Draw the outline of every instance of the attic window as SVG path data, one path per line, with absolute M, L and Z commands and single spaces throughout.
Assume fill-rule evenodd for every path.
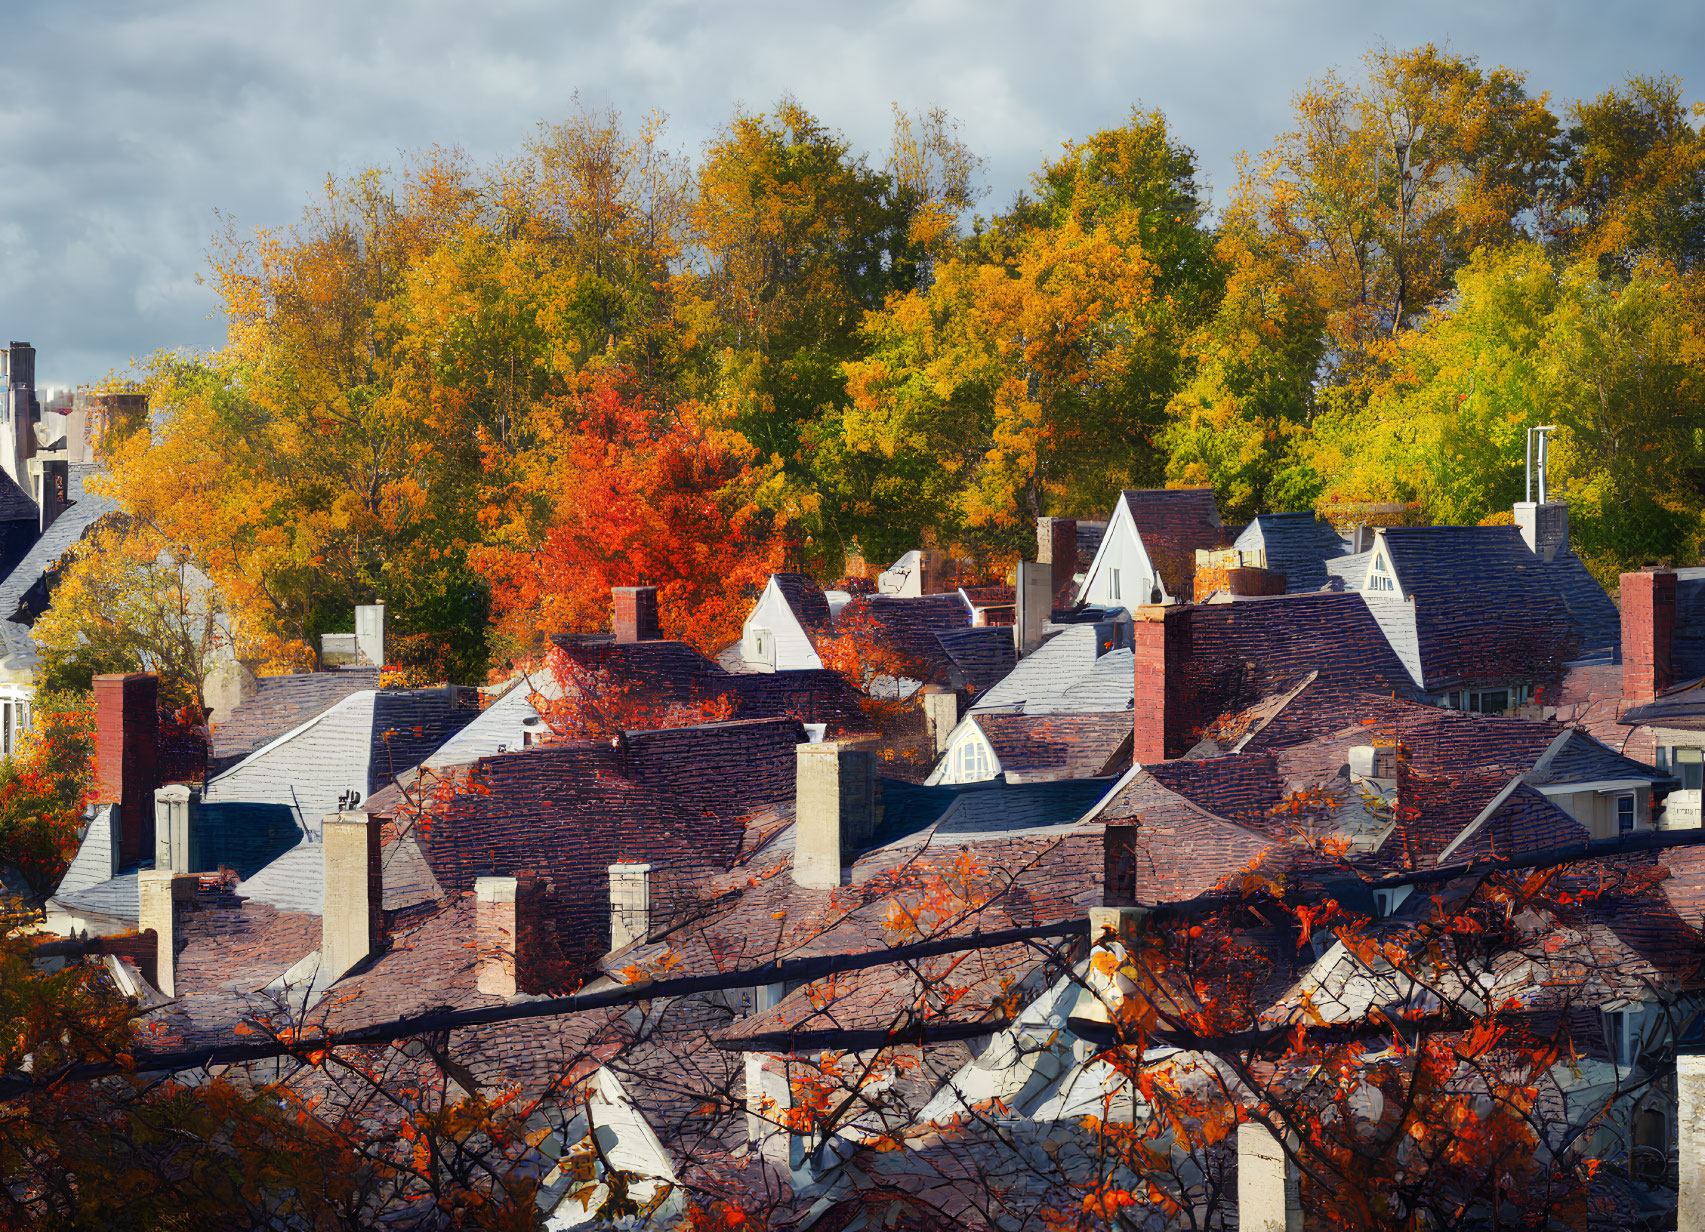
M 1121 600 L 1120 577 L 1120 570 L 1111 567 L 1108 572 L 1109 576 L 1110 598 L 1115 601 Z
M 971 739 L 960 745 L 957 755 L 959 781 L 978 781 L 992 776 L 993 772 L 992 759 L 989 755 L 989 751 L 981 740 Z
M 1633 1065 L 1639 1051 L 1640 1038 L 1638 1028 L 1639 1014 L 1637 1010 L 1625 1008 L 1604 1012 L 1606 1042 L 1611 1059 L 1616 1065 L 1624 1067 Z

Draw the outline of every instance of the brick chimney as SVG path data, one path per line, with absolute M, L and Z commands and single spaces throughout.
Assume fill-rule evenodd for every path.
M 608 866 L 611 919 L 611 951 L 619 950 L 635 941 L 644 939 L 650 931 L 651 922 L 650 875 L 653 867 L 648 863 L 616 863 Z
M 616 642 L 628 643 L 661 639 L 658 611 L 658 594 L 656 586 L 612 587 L 613 607 L 613 629 Z
M 1052 565 L 1053 591 L 1053 604 L 1056 608 L 1069 606 L 1072 600 L 1073 579 L 1078 569 L 1077 542 L 1077 523 L 1075 519 L 1043 517 L 1038 519 L 1037 532 L 1037 561 Z
M 1133 760 L 1139 764 L 1167 760 L 1187 752 L 1187 688 L 1183 676 L 1191 652 L 1192 630 L 1190 605 L 1140 605 L 1134 610 L 1132 632 L 1135 667 L 1133 715 Z
M 115 804 L 114 816 L 120 864 L 129 865 L 154 852 L 154 791 L 158 785 L 158 680 L 152 674 L 98 675 L 93 682 L 96 716 L 95 763 L 97 802 Z
M 1623 573 L 1620 577 L 1623 673 L 1623 700 L 1630 705 L 1649 702 L 1672 683 L 1671 664 L 1673 634 L 1676 616 L 1677 580 L 1674 571 L 1667 568 L 1648 568 L 1637 572 Z
M 478 965 L 477 989 L 487 995 L 508 998 L 533 988 L 532 970 L 537 958 L 537 925 L 539 901 L 544 883 L 532 877 L 482 876 L 475 880 L 475 942 Z
M 376 816 L 351 811 L 325 816 L 322 825 L 324 888 L 322 916 L 321 970 L 327 982 L 336 980 L 380 949 L 382 908 L 381 820 Z
M 793 874 L 796 884 L 809 887 L 839 887 L 849 857 L 870 842 L 874 831 L 875 783 L 873 756 L 869 750 L 847 747 L 840 742 L 796 745 L 797 766 L 795 843 Z
M 138 932 L 154 932 L 156 958 L 155 985 L 166 997 L 175 997 L 175 956 L 181 930 L 177 927 L 183 907 L 194 900 L 199 879 L 194 875 L 177 874 L 165 869 L 143 869 L 138 872 Z

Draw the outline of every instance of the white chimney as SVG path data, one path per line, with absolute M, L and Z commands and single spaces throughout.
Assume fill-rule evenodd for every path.
M 181 873 L 199 873 L 199 856 L 195 828 L 198 794 L 184 784 L 171 784 L 155 789 L 155 869 Z
M 324 896 L 322 916 L 321 970 L 327 982 L 336 980 L 379 949 L 381 928 L 382 874 L 380 843 L 381 819 L 362 812 L 351 811 L 327 815 L 322 824 L 322 845 L 324 865 Z
M 752 1051 L 745 1053 L 745 1079 L 748 1143 L 762 1158 L 791 1171 L 803 1162 L 803 1140 L 784 1126 L 784 1118 L 791 1106 L 791 1092 L 786 1057 Z
M 1238 1226 L 1241 1232 L 1303 1232 L 1303 1217 L 1300 1196 L 1300 1174 L 1266 1125 L 1249 1121 L 1238 1128 Z
M 386 639 L 385 620 L 385 604 L 359 605 L 354 612 L 357 665 L 379 667 L 385 664 Z
M 1694 1053 L 1678 1053 L 1676 1060 L 1677 1094 L 1677 1140 L 1679 1164 L 1678 1232 L 1705 1232 L 1705 1055 Z
M 1048 563 L 1022 561 L 1018 563 L 1015 581 L 1016 607 L 1014 633 L 1016 651 L 1020 658 L 1028 655 L 1042 644 L 1045 626 L 1052 613 L 1053 599 L 1053 584 L 1052 565 Z
M 650 878 L 652 866 L 648 863 L 616 863 L 608 866 L 611 913 L 611 951 L 619 950 L 636 941 L 643 940 L 649 932 L 651 923 Z
M 796 811 L 793 877 L 800 886 L 824 888 L 841 886 L 843 870 L 851 856 L 870 842 L 874 829 L 874 766 L 871 751 L 827 742 L 796 745 Z

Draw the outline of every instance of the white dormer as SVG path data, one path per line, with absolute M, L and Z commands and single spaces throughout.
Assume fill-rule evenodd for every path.
M 1149 556 L 1128 506 L 1121 494 L 1098 548 L 1075 595 L 1076 602 L 1111 608 L 1134 608 L 1141 605 L 1165 601 L 1171 597 Z
M 953 785 L 989 781 L 1001 772 L 1000 763 L 980 726 L 968 715 L 961 720 L 950 735 L 942 755 L 926 781 L 926 785 Z
M 821 669 L 823 665 L 810 638 L 773 576 L 743 626 L 741 656 L 750 670 L 765 672 L 807 669 Z
M 1363 594 L 1403 597 L 1404 592 L 1383 532 L 1379 531 L 1376 535 L 1373 547 L 1370 551 L 1368 565 L 1362 588 Z

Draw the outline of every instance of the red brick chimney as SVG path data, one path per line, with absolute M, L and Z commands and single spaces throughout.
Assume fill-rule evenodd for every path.
M 1677 579 L 1673 570 L 1661 567 L 1620 574 L 1623 674 L 1622 699 L 1629 704 L 1648 703 L 1672 683 L 1671 658 L 1677 599 Z
M 125 866 L 154 853 L 154 791 L 160 785 L 157 766 L 158 722 L 158 680 L 152 674 L 97 675 L 93 682 L 96 715 L 95 760 L 97 802 L 115 804 L 120 826 L 120 863 Z
M 614 611 L 613 618 L 613 630 L 616 642 L 627 643 L 661 639 L 658 611 L 658 594 L 656 586 L 612 587 Z
M 1133 612 L 1134 686 L 1132 759 L 1139 764 L 1176 758 L 1187 751 L 1187 688 L 1183 673 L 1192 651 L 1191 607 L 1187 604 L 1140 605 Z

